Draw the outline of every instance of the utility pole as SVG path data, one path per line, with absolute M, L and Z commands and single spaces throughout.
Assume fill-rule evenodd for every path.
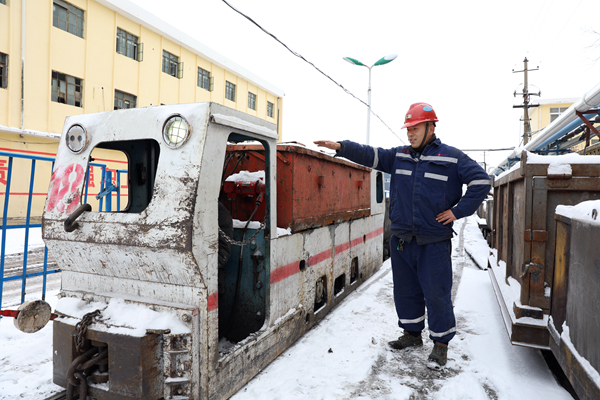
M 528 71 L 535 71 L 539 70 L 539 67 L 535 69 L 528 69 L 528 60 L 526 57 L 524 60 L 524 70 L 520 71 L 515 71 L 513 68 L 513 73 L 524 72 L 524 83 L 523 92 L 521 93 L 514 92 L 514 96 L 521 95 L 523 96 L 523 105 L 514 105 L 513 108 L 524 108 L 524 114 L 523 119 L 524 123 L 523 144 L 527 144 L 529 140 L 529 136 L 531 132 L 531 128 L 529 115 L 528 108 L 538 107 L 540 104 L 529 104 L 530 100 L 530 96 L 540 96 L 542 92 L 534 93 L 529 93 L 528 86 Z

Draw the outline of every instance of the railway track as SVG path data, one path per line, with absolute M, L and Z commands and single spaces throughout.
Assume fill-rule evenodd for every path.
M 24 253 L 17 253 L 5 255 L 4 264 L 4 277 L 10 277 L 17 276 L 22 274 L 24 257 Z M 27 254 L 27 273 L 34 273 L 43 271 L 44 257 L 44 247 L 40 247 L 30 250 Z M 49 254 L 48 259 L 48 269 L 53 269 L 57 266 L 55 260 Z
M 4 282 L 2 296 L 2 308 L 17 306 L 21 303 L 22 279 L 17 279 Z M 4 279 L 19 276 L 23 274 L 24 253 L 6 254 L 4 260 Z M 31 249 L 27 254 L 27 274 L 33 274 L 42 272 L 44 268 L 44 247 Z M 40 293 L 43 282 L 43 276 L 39 275 L 26 278 L 25 293 Z M 49 290 L 60 287 L 60 274 L 49 274 L 47 277 L 47 289 Z M 49 255 L 48 257 L 47 270 L 53 270 L 57 268 L 56 260 Z
M 65 400 L 66 398 L 67 391 L 65 390 L 58 393 L 56 393 L 48 397 L 44 398 L 44 400 Z

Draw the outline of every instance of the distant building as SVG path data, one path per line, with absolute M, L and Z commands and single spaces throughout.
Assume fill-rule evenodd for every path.
M 282 134 L 281 116 L 283 92 L 279 89 L 127 0 L 0 0 L 0 151 L 33 155 L 55 156 L 66 116 L 129 108 L 169 104 L 213 101 L 277 124 L 280 139 Z M 29 179 L 19 179 L 12 183 L 9 216 L 24 216 L 24 207 L 13 205 L 27 200 Z M 47 180 L 36 182 L 34 214 L 40 214 L 48 184 Z M 112 158 L 111 154 L 100 154 L 110 168 L 115 169 L 127 160 Z M 5 191 L 6 157 L 0 157 L 0 192 Z M 99 170 L 91 167 L 90 173 L 99 182 Z M 50 164 L 43 167 L 50 178 Z
M 561 114 L 565 111 L 574 103 L 579 99 L 575 98 L 562 98 L 560 99 L 535 99 L 530 102 L 532 103 L 539 104 L 539 107 L 531 108 L 529 111 L 532 136 L 533 138 L 540 131 L 556 119 Z
M 578 100 L 577 98 L 565 98 L 561 99 L 543 99 L 539 101 L 540 107 L 534 108 L 530 113 L 532 132 L 537 132 L 544 128 L 552 122 Z M 568 148 L 572 151 L 584 154 L 585 142 L 585 138 L 581 128 L 572 134 L 573 138 L 569 142 Z M 585 154 L 590 155 L 596 155 L 600 154 L 600 147 L 599 140 L 597 136 L 592 135 L 589 147 L 585 149 Z M 531 136 L 535 137 L 536 133 Z

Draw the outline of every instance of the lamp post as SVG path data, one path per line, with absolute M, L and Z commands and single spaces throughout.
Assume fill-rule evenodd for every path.
M 370 125 L 371 103 L 371 69 L 375 66 L 383 65 L 388 63 L 392 61 L 397 58 L 397 54 L 390 54 L 380 59 L 371 66 L 370 67 L 355 59 L 348 57 L 343 57 L 343 59 L 350 63 L 354 65 L 363 66 L 367 67 L 369 70 L 368 100 L 367 130 L 366 140 L 366 144 L 369 145 L 370 143 Z

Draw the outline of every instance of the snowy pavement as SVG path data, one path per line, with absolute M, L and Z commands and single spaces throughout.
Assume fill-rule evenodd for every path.
M 489 250 L 477 228 L 474 216 L 456 223 L 455 230 L 461 234 L 454 239 L 454 275 L 461 276 L 455 303 L 458 333 L 450 345 L 448 367 L 442 372 L 431 371 L 424 365 L 433 343 L 427 339 L 423 348 L 400 351 L 390 351 L 385 344 L 400 334 L 393 305 L 391 266 L 388 260 L 377 274 L 359 288 L 311 330 L 231 398 L 235 400 L 256 399 L 349 399 L 353 398 L 376 399 L 481 399 L 504 400 L 542 398 L 546 400 L 572 399 L 568 392 L 557 384 L 539 351 L 510 345 L 487 272 L 478 269 L 475 263 L 487 259 Z M 39 332 L 27 335 L 15 330 L 11 318 L 3 318 L 0 322 L 0 399 L 41 399 L 62 389 L 52 383 L 52 323 Z M 57 292 L 49 293 L 49 301 L 54 307 Z
M 390 351 L 385 343 L 400 334 L 393 304 L 391 264 L 388 259 L 377 275 L 351 295 L 319 324 L 297 342 L 236 394 L 231 400 L 262 399 L 348 399 L 354 398 L 399 400 L 404 399 L 508 400 L 542 398 L 546 400 L 572 399 L 571 395 L 557 384 L 538 350 L 513 346 L 509 342 L 487 271 L 478 269 L 472 259 L 486 258 L 489 250 L 476 226 L 475 217 L 456 223 L 455 230 L 462 230 L 464 248 L 471 256 L 462 254 L 462 249 L 458 246 L 461 236 L 454 239 L 454 269 L 463 265 L 462 276 L 455 303 L 458 333 L 450 343 L 447 368 L 440 373 L 427 369 L 425 361 L 432 348 L 432 341 L 426 340 L 423 348 L 400 351 Z

